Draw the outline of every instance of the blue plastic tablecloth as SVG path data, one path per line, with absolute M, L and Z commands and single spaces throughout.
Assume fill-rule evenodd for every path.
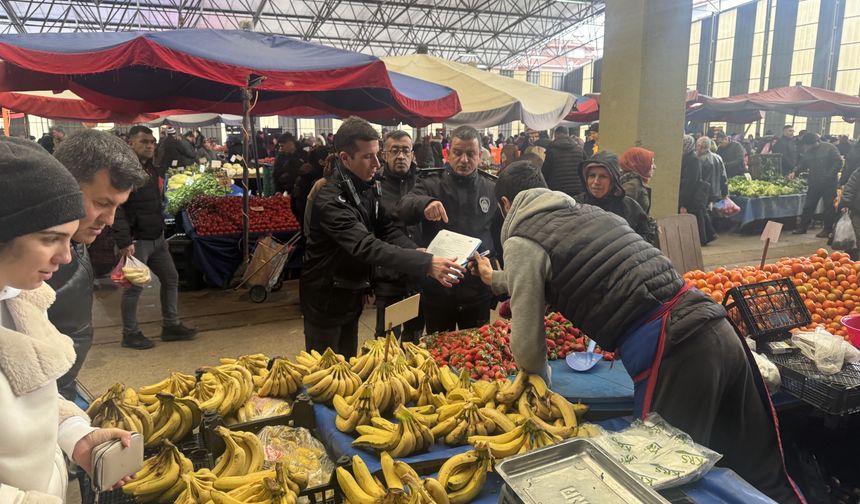
M 729 218 L 743 226 L 757 220 L 791 217 L 801 215 L 806 197 L 805 193 L 789 195 L 770 197 L 749 198 L 732 195 L 731 199 L 741 208 L 741 212 Z
M 181 227 L 192 242 L 192 262 L 195 267 L 206 276 L 209 282 L 219 286 L 225 287 L 241 263 L 243 253 L 241 243 L 241 234 L 220 236 L 202 236 L 198 235 L 184 209 L 180 214 Z M 288 232 L 272 233 L 275 238 L 283 242 L 288 241 L 297 231 Z M 265 236 L 270 233 L 251 233 L 249 237 L 252 251 L 258 238 Z M 289 268 L 297 258 L 295 253 L 287 267 Z
M 619 415 L 630 414 L 633 410 L 633 383 L 621 361 L 600 361 L 591 370 L 583 372 L 576 372 L 569 368 L 564 360 L 549 361 L 552 372 L 552 390 L 574 403 L 579 402 L 588 405 L 593 412 L 608 413 L 615 413 Z

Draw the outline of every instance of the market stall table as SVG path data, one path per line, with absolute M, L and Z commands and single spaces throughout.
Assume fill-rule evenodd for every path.
M 180 215 L 182 229 L 192 241 L 193 245 L 192 261 L 194 266 L 205 275 L 209 282 L 222 287 L 226 286 L 235 272 L 242 262 L 241 235 L 201 236 L 197 233 L 188 217 L 187 212 L 183 210 Z M 282 242 L 288 241 L 298 230 L 272 233 L 275 238 Z M 301 254 L 295 254 L 286 268 L 300 267 Z M 258 239 L 270 233 L 250 233 L 250 239 L 252 247 Z
M 758 220 L 785 218 L 786 217 L 793 217 L 801 215 L 806 198 L 806 194 L 793 194 L 784 196 L 750 198 L 733 195 L 729 197 L 742 209 L 739 213 L 729 218 L 733 221 L 738 223 L 743 226 Z

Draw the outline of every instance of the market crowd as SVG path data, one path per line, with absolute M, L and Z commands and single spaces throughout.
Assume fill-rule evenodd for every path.
M 723 453 L 722 462 L 778 502 L 801 501 L 783 468 L 776 432 L 767 404 L 757 395 L 758 371 L 747 363 L 743 342 L 728 322 L 724 309 L 699 291 L 689 288 L 658 248 L 650 182 L 657 165 L 653 151 L 635 146 L 617 155 L 600 147 L 599 124 L 591 125 L 584 142 L 562 125 L 550 133 L 529 130 L 515 138 L 493 140 L 467 125 L 414 139 L 405 130 L 379 132 L 363 119 L 349 118 L 329 138 L 257 135 L 256 151 L 273 156 L 272 177 L 275 191 L 287 195 L 303 227 L 304 264 L 299 287 L 306 348 L 322 351 L 329 347 L 348 358 L 358 352 L 358 322 L 370 293 L 375 297 L 378 335 L 386 332 L 385 307 L 421 292 L 420 317 L 395 330 L 406 342 L 425 333 L 476 327 L 486 324 L 497 301 L 508 300 L 512 317 L 511 349 L 519 367 L 553 382 L 547 362 L 543 318 L 547 308 L 559 311 L 606 350 L 620 352 L 635 384 L 636 415 L 655 411 L 699 442 Z M 128 445 L 130 434 L 116 429 L 94 429 L 73 402 L 76 378 L 92 340 L 93 271 L 86 247 L 109 229 L 120 256 L 144 262 L 160 281 L 161 341 L 191 340 L 197 332 L 181 323 L 178 304 L 178 275 L 164 236 L 163 180 L 169 168 L 232 154 L 235 141 L 221 149 L 197 132 L 164 127 L 158 143 L 151 128 L 135 125 L 122 137 L 91 129 L 68 135 L 55 127 L 44 142 L 0 138 L 0 166 L 5 176 L 0 215 L 0 421 L 11 441 L 0 456 L 0 502 L 63 502 L 67 477 L 65 457 L 89 471 L 92 448 L 113 437 Z M 678 212 L 696 216 L 703 244 L 716 237 L 710 222 L 711 206 L 727 196 L 726 177 L 746 173 L 749 153 L 745 144 L 717 131 L 713 136 L 683 136 Z M 827 173 L 843 161 L 837 147 L 807 132 L 797 144 L 788 126 L 780 138 L 761 147 L 785 152 L 787 175 Z M 137 325 L 139 286 L 122 292 L 122 346 L 143 350 L 155 344 Z M 481 239 L 476 251 L 466 258 L 432 254 L 431 243 L 442 229 Z M 810 195 L 830 196 L 828 184 L 810 184 Z M 845 192 L 856 194 L 860 180 L 849 173 Z M 500 152 L 498 176 L 489 173 L 494 149 Z

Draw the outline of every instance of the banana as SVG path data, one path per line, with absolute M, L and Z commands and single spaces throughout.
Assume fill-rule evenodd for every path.
M 247 473 L 248 461 L 248 456 L 245 451 L 236 441 L 229 430 L 219 426 L 216 431 L 222 438 L 225 442 L 226 446 L 225 452 L 218 460 L 216 467 L 213 471 L 218 477 L 234 476 Z
M 496 395 L 496 401 L 501 403 L 510 404 L 517 400 L 524 393 L 527 380 L 527 373 L 521 370 L 517 374 L 514 380 L 508 387 L 500 388 Z
M 213 503 L 216 504 L 245 504 L 245 502 L 237 499 L 229 495 L 224 493 L 217 490 L 212 490 L 210 495 Z
M 483 408 L 479 410 L 479 414 L 485 419 L 492 421 L 499 431 L 508 432 L 516 428 L 516 425 L 507 416 L 495 409 L 491 408 Z
M 274 469 L 269 469 L 236 476 L 224 477 L 217 478 L 214 482 L 214 488 L 223 491 L 228 491 L 232 490 L 261 481 L 265 478 L 274 478 L 276 473 Z
M 443 486 L 447 486 L 448 480 L 455 471 L 463 467 L 468 467 L 480 462 L 480 456 L 478 451 L 474 450 L 471 450 L 466 452 L 455 455 L 446 461 L 439 470 L 437 478 Z
M 362 459 L 357 455 L 352 456 L 352 469 L 355 480 L 364 492 L 372 497 L 379 498 L 383 497 L 385 494 L 384 490 L 373 480 L 373 477 Z
M 572 403 L 571 403 L 565 398 L 559 394 L 551 392 L 550 391 L 549 400 L 552 405 L 558 409 L 565 425 L 569 427 L 576 427 L 578 423 L 576 409 Z
M 448 494 L 449 504 L 466 504 L 472 501 L 480 492 L 486 482 L 487 473 L 489 469 L 489 458 L 482 461 L 473 478 L 461 489 Z
M 148 473 L 148 475 L 124 485 L 123 489 L 126 494 L 132 495 L 141 502 L 154 502 L 163 494 L 174 486 L 182 469 L 179 460 L 180 454 L 175 447 L 167 441 L 157 456 L 158 460 L 154 471 Z
M 366 493 L 359 485 L 350 473 L 342 467 L 337 467 L 336 472 L 339 486 L 348 500 L 352 504 L 371 504 L 380 503 L 383 501 Z
M 336 394 L 333 398 L 332 403 L 336 412 L 337 412 L 338 416 L 346 418 L 350 417 L 354 410 L 354 407 L 348 404 L 342 395 Z
M 388 452 L 385 451 L 381 453 L 380 458 L 381 466 L 384 478 L 388 489 L 403 490 L 403 482 L 394 469 L 394 460 Z
M 432 478 L 428 478 L 423 481 L 424 488 L 432 500 L 436 504 L 449 504 L 450 502 L 448 495 L 445 489 L 438 480 Z
M 237 439 L 240 447 L 245 450 L 247 457 L 247 461 L 245 469 L 245 473 L 259 471 L 263 466 L 265 459 L 264 449 L 261 440 L 254 434 L 249 432 L 239 431 L 234 431 L 230 434 Z
M 439 374 L 438 372 L 440 382 L 445 391 L 449 392 L 453 390 L 459 386 L 459 380 L 458 376 L 453 373 L 448 366 L 442 366 L 439 370 Z

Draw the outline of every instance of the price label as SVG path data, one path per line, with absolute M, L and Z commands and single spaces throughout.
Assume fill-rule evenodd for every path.
M 171 166 L 173 167 L 177 167 L 178 165 L 178 160 L 174 160 L 171 162 Z
M 234 163 L 235 162 L 236 162 L 237 157 L 238 156 L 235 155 L 231 156 L 230 161 Z
M 257 212 L 262 212 L 265 210 L 264 207 L 260 206 L 253 206 L 249 207 L 249 210 Z
M 783 224 L 778 222 L 772 221 L 768 221 L 761 235 L 761 241 L 766 241 L 769 239 L 771 243 L 777 243 L 779 239 L 783 225 Z
M 200 174 L 205 173 L 206 168 L 204 164 L 203 166 L 202 163 L 199 167 L 199 172 L 202 173 Z
M 417 317 L 419 312 L 420 300 L 420 294 L 416 294 L 399 302 L 390 305 L 385 308 L 385 323 L 387 329 L 402 325 L 404 323 Z
M 211 161 L 211 167 L 215 169 L 221 168 L 222 166 L 222 162 L 219 160 L 215 160 Z

